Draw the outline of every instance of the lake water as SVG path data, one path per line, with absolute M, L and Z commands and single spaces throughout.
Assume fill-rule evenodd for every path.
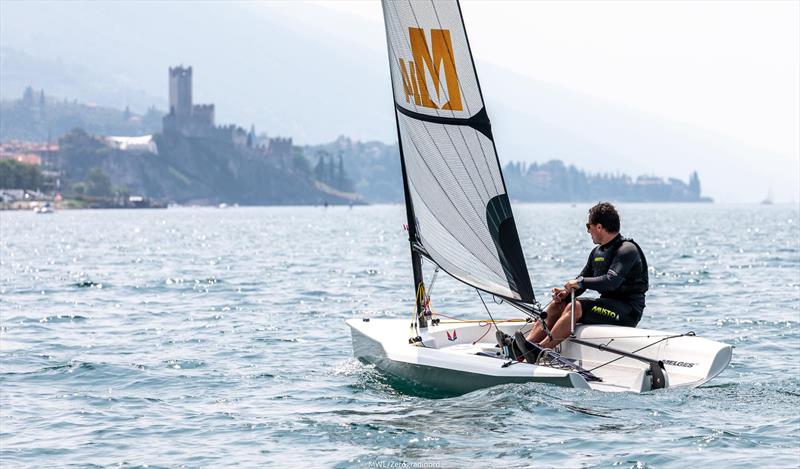
M 131 211 L 64 211 L 51 215 L 1 213 L 0 316 L 0 463 L 4 467 L 595 467 L 797 467 L 800 462 L 800 213 L 798 206 L 656 205 L 622 204 L 623 233 L 634 238 L 645 248 L 651 268 L 651 289 L 641 327 L 687 332 L 736 345 L 732 363 L 724 373 L 700 388 L 619 395 L 534 384 L 498 386 L 458 397 L 433 399 L 393 388 L 376 371 L 353 360 L 347 320 L 352 317 L 410 317 L 413 293 L 403 206 L 337 207 L 191 208 Z M 578 274 L 592 245 L 583 226 L 588 205 L 516 205 L 514 209 L 535 290 L 541 299 L 549 289 Z M 485 318 L 476 292 L 440 275 L 434 291 L 434 307 L 446 315 L 468 318 Z M 516 317 L 515 311 L 489 303 L 495 317 Z

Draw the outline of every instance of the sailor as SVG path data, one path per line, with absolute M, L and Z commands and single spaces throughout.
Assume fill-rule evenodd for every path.
M 634 327 L 640 322 L 645 305 L 645 292 L 649 289 L 647 259 L 638 244 L 631 239 L 625 238 L 620 234 L 620 219 L 614 205 L 602 201 L 589 210 L 586 228 L 596 246 L 591 252 L 586 264 L 578 277 L 567 281 L 563 288 L 553 288 L 553 300 L 546 309 L 547 315 L 546 322 L 551 332 L 550 337 L 538 321 L 526 338 L 518 332 L 515 342 L 527 358 L 531 356 L 530 352 L 536 353 L 542 348 L 552 348 L 571 335 L 571 291 L 578 297 L 589 289 L 600 293 L 600 298 L 578 298 L 575 302 L 574 318 L 576 323 L 589 324 L 607 324 Z

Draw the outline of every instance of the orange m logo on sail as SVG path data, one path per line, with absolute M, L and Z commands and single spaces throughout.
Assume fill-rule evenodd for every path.
M 409 27 L 409 34 L 410 44 L 413 56 L 413 61 L 409 61 L 407 68 L 404 59 L 399 58 L 399 62 L 403 84 L 403 91 L 407 103 L 413 97 L 415 105 L 436 109 L 459 111 L 463 109 L 462 100 L 455 64 L 450 31 L 443 29 L 431 29 L 431 47 L 429 49 L 424 30 L 420 28 Z M 428 81 L 426 75 L 426 70 L 429 75 L 436 94 L 436 103 L 432 100 L 428 87 Z M 447 90 L 443 88 L 440 74 L 443 70 Z M 437 102 L 441 103 L 444 98 L 449 100 L 440 106 Z

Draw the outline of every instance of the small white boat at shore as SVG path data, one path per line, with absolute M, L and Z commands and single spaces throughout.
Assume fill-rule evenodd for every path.
M 41 214 L 51 214 L 55 213 L 55 211 L 49 202 L 44 203 L 44 204 L 37 206 L 33 209 L 34 213 Z

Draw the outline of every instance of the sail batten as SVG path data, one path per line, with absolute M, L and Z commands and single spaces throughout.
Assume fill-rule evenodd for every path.
M 490 123 L 482 97 L 458 3 L 454 1 L 421 2 L 384 0 L 383 5 L 395 108 L 410 222 L 414 229 L 414 242 L 422 247 L 426 256 L 455 278 L 495 295 L 525 302 L 534 300 L 529 278 L 495 148 Z

